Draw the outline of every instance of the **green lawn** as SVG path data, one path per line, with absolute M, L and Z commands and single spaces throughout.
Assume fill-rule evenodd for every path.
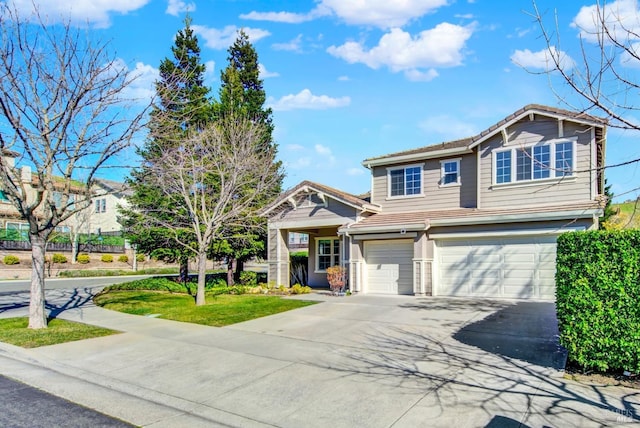
M 195 306 L 194 297 L 184 294 L 142 291 L 110 291 L 93 298 L 96 304 L 105 308 L 136 315 L 150 315 L 166 319 L 219 327 L 274 314 L 310 305 L 317 302 L 283 299 L 277 296 L 249 295 L 207 295 L 207 305 Z
M 116 331 L 95 326 L 58 319 L 53 319 L 49 321 L 47 329 L 41 329 L 35 330 L 27 328 L 28 324 L 28 320 L 25 316 L 18 318 L 12 318 L 0 319 L 0 342 L 5 342 L 10 344 L 27 348 L 32 348 L 104 336 L 120 333 Z

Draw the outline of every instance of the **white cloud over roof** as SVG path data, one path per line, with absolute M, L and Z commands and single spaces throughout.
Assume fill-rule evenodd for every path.
M 640 8 L 637 0 L 617 0 L 612 2 L 602 2 L 581 8 L 571 24 L 572 27 L 578 29 L 582 38 L 591 42 L 597 43 L 603 32 L 602 22 L 604 17 L 604 24 L 609 32 L 620 41 L 625 42 L 627 38 L 636 39 L 640 39 Z
M 438 75 L 434 68 L 452 67 L 461 65 L 464 57 L 464 50 L 466 42 L 473 33 L 475 25 L 461 26 L 448 23 L 441 23 L 432 29 L 423 31 L 415 36 L 396 27 L 381 37 L 377 45 L 369 50 L 362 43 L 351 41 L 339 46 L 328 47 L 327 52 L 350 63 L 362 63 L 373 69 L 377 69 L 384 66 L 389 68 L 393 72 L 404 72 L 409 80 L 430 80 Z
M 526 69 L 548 71 L 552 71 L 556 68 L 553 57 L 557 58 L 562 69 L 568 70 L 574 67 L 575 63 L 573 59 L 569 55 L 562 51 L 557 50 L 554 46 L 549 49 L 544 49 L 534 52 L 528 49 L 521 50 L 517 50 L 510 56 L 511 62 Z
M 308 109 L 321 110 L 342 107 L 349 105 L 351 101 L 350 97 L 347 96 L 335 98 L 325 95 L 315 95 L 308 89 L 304 89 L 297 94 L 291 94 L 283 96 L 278 101 L 270 100 L 269 105 L 275 111 L 281 111 L 301 109 Z

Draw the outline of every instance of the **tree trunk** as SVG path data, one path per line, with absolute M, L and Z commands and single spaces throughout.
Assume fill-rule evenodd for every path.
M 198 278 L 197 282 L 196 305 L 199 306 L 205 304 L 205 290 L 206 268 L 206 262 L 207 258 L 206 251 L 201 251 L 198 255 Z
M 78 251 L 79 239 L 79 233 L 75 232 L 74 235 L 71 247 L 71 264 L 76 264 Z
M 235 283 L 234 278 L 234 274 L 237 260 L 233 257 L 228 257 L 227 264 L 227 285 L 232 287 Z
M 240 274 L 243 272 L 244 268 L 244 260 L 242 259 L 237 259 L 236 261 L 235 274 L 234 279 L 237 281 L 241 280 L 240 279 Z
M 37 234 L 30 234 L 30 238 L 32 249 L 32 268 L 30 294 L 29 317 L 29 321 L 28 328 L 35 329 L 47 328 L 47 318 L 45 312 L 45 264 L 46 238 Z
M 188 258 L 184 257 L 186 258 L 180 258 L 179 261 L 179 281 L 183 283 L 186 283 L 189 279 L 189 273 Z

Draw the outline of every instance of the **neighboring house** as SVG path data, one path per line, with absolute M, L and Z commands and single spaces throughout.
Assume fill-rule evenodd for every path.
M 128 193 L 123 184 L 109 180 L 97 179 L 92 189 L 93 194 L 92 205 L 85 210 L 73 216 L 56 227 L 57 232 L 68 233 L 75 229 L 82 233 L 116 232 L 121 230 L 121 226 L 118 222 L 118 214 L 117 207 L 125 203 L 124 197 Z M 29 227 L 26 221 L 21 219 L 17 210 L 8 200 L 0 190 L 0 228 L 11 235 L 20 234 L 22 239 L 27 239 Z M 27 190 L 33 189 L 33 194 L 36 195 L 32 185 L 37 184 L 38 176 L 32 173 L 31 168 L 23 165 L 20 169 L 20 178 L 26 185 Z M 3 160 L 13 167 L 19 154 L 15 152 L 3 149 L 2 154 Z M 84 197 L 82 183 L 78 182 L 77 186 L 72 186 L 71 191 L 77 194 L 77 201 Z M 57 195 L 54 191 L 54 201 Z
M 553 299 L 555 295 L 555 256 L 557 235 L 569 231 L 597 228 L 604 201 L 603 174 L 606 122 L 593 116 L 540 105 L 529 105 L 473 137 L 367 159 L 363 163 L 372 173 L 372 188 L 368 198 L 364 199 L 320 184 L 304 181 L 282 195 L 261 213 L 268 218 L 269 238 L 268 250 L 269 280 L 286 286 L 289 281 L 288 233 L 309 234 L 309 285 L 327 287 L 326 268 L 339 264 L 348 269 L 348 287 L 353 292 L 368 293 Z
M 102 179 L 96 179 L 93 188 L 92 206 L 88 208 L 86 223 L 83 229 L 88 233 L 92 233 L 97 234 L 119 232 L 122 230 L 122 225 L 118 222 L 119 214 L 119 208 L 128 206 L 126 199 L 131 193 L 124 183 Z
M 301 233 L 291 232 L 288 236 L 288 247 L 290 250 L 303 251 L 308 250 L 309 240 L 309 235 Z

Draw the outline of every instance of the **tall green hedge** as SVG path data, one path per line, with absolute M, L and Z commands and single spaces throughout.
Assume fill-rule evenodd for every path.
M 640 373 L 640 230 L 622 230 L 618 231 L 594 231 L 567 233 L 558 237 L 556 281 L 556 302 L 561 344 L 568 349 L 568 359 L 584 368 L 604 371 L 628 370 L 635 373 Z

